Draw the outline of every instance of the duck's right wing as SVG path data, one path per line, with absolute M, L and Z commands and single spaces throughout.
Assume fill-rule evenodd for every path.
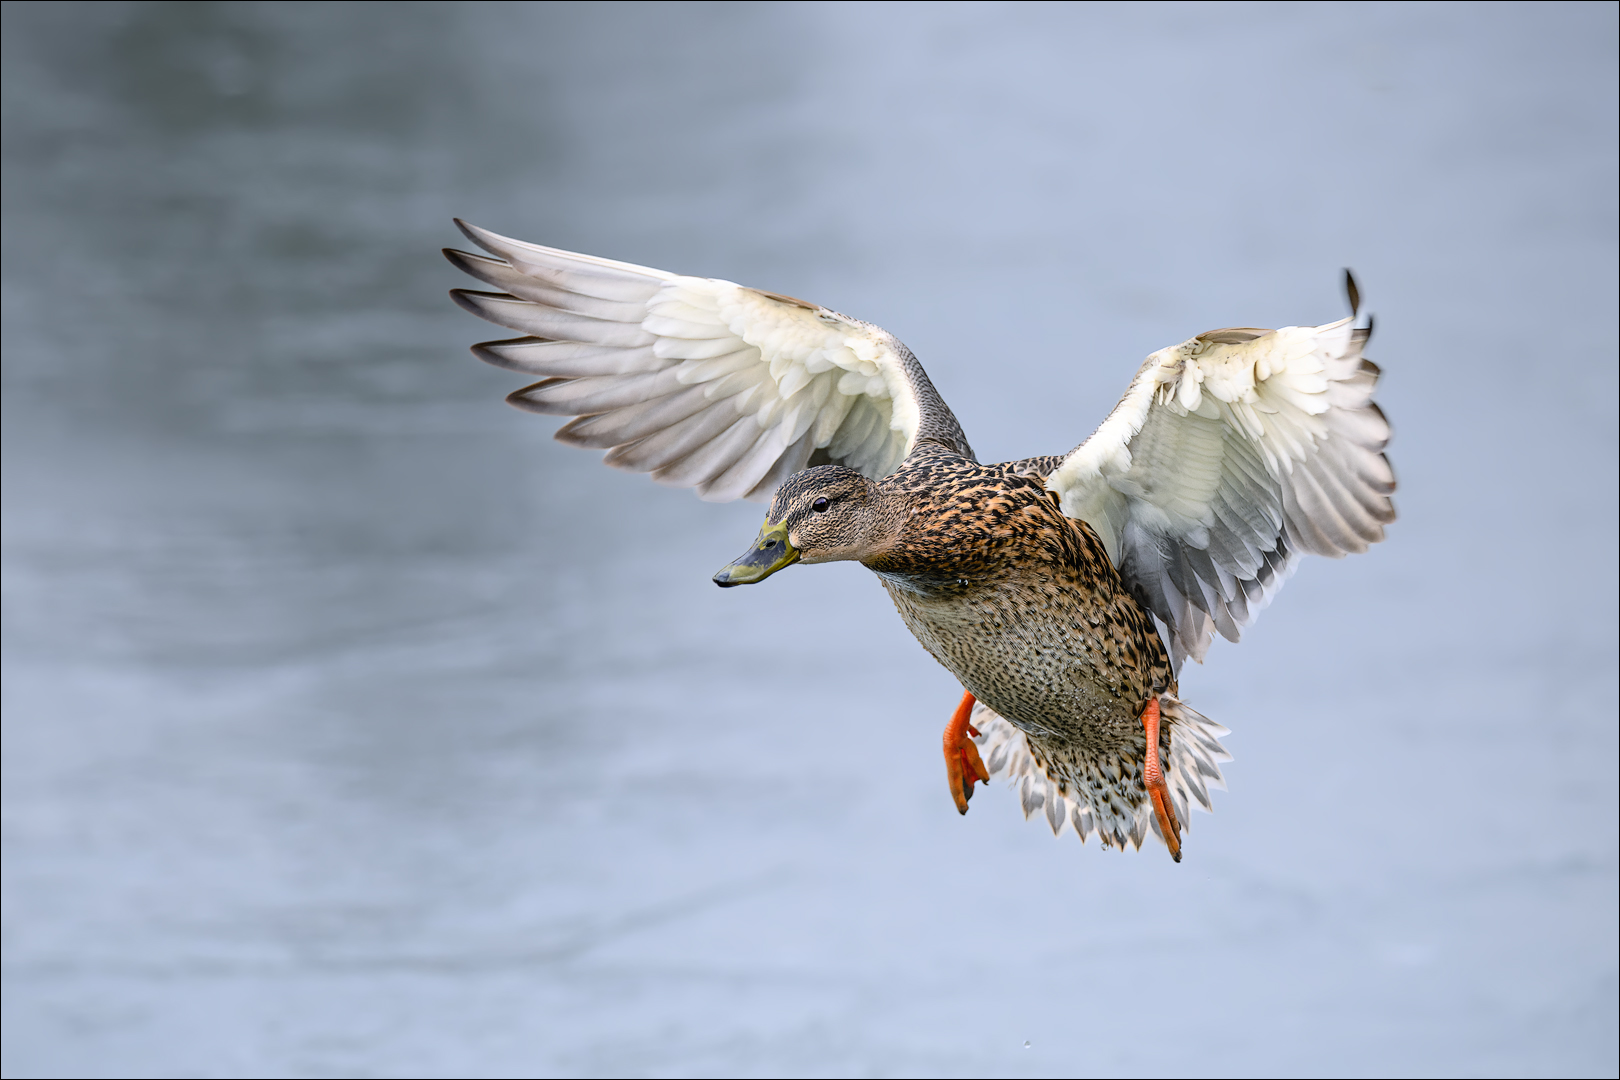
M 802 301 L 716 279 L 690 277 L 516 241 L 457 221 L 466 236 L 497 259 L 447 249 L 452 264 L 503 292 L 452 291 L 455 302 L 476 315 L 529 336 L 475 345 L 474 354 L 493 364 L 544 379 L 509 396 L 509 402 L 530 411 L 575 417 L 555 437 L 575 445 L 607 449 L 606 463 L 695 491 L 705 500 L 767 499 L 785 477 L 813 463 L 844 464 L 876 479 L 891 473 L 922 438 L 973 456 L 959 425 L 908 348 L 882 329 Z
M 1371 329 L 1357 329 L 1350 318 L 1326 326 L 1215 330 L 1149 356 L 1109 418 L 1047 477 L 1047 487 L 1060 494 L 1065 514 L 1088 523 L 1100 537 L 1126 585 L 1169 628 L 1172 659 L 1202 658 L 1215 631 L 1233 641 L 1278 589 L 1302 552 L 1341 558 L 1380 540 L 1393 517 L 1394 476 L 1383 452 L 1391 429 L 1372 397 L 1380 370 L 1361 355 Z

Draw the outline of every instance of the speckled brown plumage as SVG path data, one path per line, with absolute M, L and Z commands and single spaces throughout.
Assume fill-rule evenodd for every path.
M 882 500 L 904 513 L 896 542 L 865 564 L 879 575 L 906 624 L 926 649 L 984 704 L 1023 730 L 1037 761 L 1065 794 L 1075 793 L 1111 816 L 1131 816 L 1147 797 L 1141 774 L 1146 746 L 1139 715 L 1148 698 L 1177 690 L 1168 655 L 1149 616 L 1123 585 L 1091 527 L 1063 516 L 1057 496 L 1045 488 L 1043 478 L 1059 457 L 984 466 L 940 447 L 920 447 L 899 471 L 876 484 Z M 1161 753 L 1168 759 L 1174 724 L 1168 722 L 1160 732 Z
M 483 360 L 542 379 L 508 399 L 532 412 L 573 417 L 557 437 L 608 451 L 605 461 L 716 500 L 772 498 L 765 525 L 749 550 L 713 577 L 723 587 L 757 583 L 792 565 L 856 559 L 877 572 L 912 633 L 969 691 L 941 738 L 952 798 L 964 813 L 974 780 L 1002 774 L 1014 783 L 1026 816 L 1041 808 L 1052 829 L 1137 846 L 1155 828 L 1179 859 L 1178 834 L 1190 803 L 1212 810 L 1207 788 L 1221 784 L 1222 728 L 1178 699 L 1174 665 L 1203 657 L 1217 633 L 1235 643 L 1304 553 L 1336 557 L 1368 549 L 1394 518 L 1394 476 L 1383 453 L 1390 428 L 1372 398 L 1379 371 L 1361 355 L 1371 330 L 1354 326 L 1359 290 L 1346 278 L 1352 317 L 1319 326 L 1214 329 L 1147 356 L 1107 419 L 1071 452 L 984 466 L 914 355 L 888 331 L 793 297 L 515 241 L 462 223 L 465 234 L 494 257 L 447 251 L 455 265 L 502 292 L 455 291 L 463 308 L 526 336 L 474 346 Z

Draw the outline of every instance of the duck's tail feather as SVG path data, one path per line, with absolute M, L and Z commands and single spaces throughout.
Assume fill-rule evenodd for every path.
M 1071 829 L 1083 842 L 1095 831 L 1104 847 L 1134 845 L 1138 850 L 1149 833 L 1162 841 L 1151 801 L 1143 798 L 1137 806 L 1126 805 L 1110 790 L 1078 784 L 1060 785 L 1039 763 L 1024 732 L 979 701 L 969 722 L 981 733 L 974 739 L 991 777 L 1004 775 L 1019 796 L 1026 819 L 1040 811 L 1055 835 Z M 1232 759 L 1218 740 L 1229 731 L 1167 693 L 1160 696 L 1161 714 L 1171 733 L 1171 749 L 1166 766 L 1167 780 L 1178 819 L 1186 830 L 1190 805 L 1213 813 L 1209 787 L 1226 788 L 1218 763 Z

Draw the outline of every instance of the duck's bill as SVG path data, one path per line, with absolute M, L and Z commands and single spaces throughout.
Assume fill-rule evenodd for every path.
M 779 523 L 774 525 L 767 522 L 749 550 L 742 556 L 721 569 L 713 579 L 718 586 L 725 587 L 756 583 L 799 560 L 800 552 L 789 542 L 786 524 Z

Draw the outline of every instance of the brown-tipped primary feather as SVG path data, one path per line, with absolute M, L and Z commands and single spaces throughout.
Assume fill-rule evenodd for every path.
M 467 238 L 490 253 L 522 268 L 533 277 L 555 287 L 602 299 L 643 303 L 650 299 L 671 275 L 661 271 L 536 245 L 508 238 L 455 219 L 455 223 Z
M 657 339 L 638 325 L 600 320 L 560 311 L 507 294 L 458 289 L 450 291 L 453 299 L 466 310 L 496 324 L 536 337 L 625 347 L 651 346 Z
M 447 248 L 442 251 L 450 263 L 468 274 L 511 295 L 563 311 L 592 318 L 640 324 L 646 313 L 646 301 L 629 302 L 603 299 L 555 287 L 519 270 L 507 262 Z
M 535 376 L 577 377 L 636 374 L 660 370 L 671 365 L 657 357 L 652 347 L 628 348 L 595 345 L 586 343 L 549 341 L 541 338 L 527 337 L 480 343 L 471 347 L 475 356 L 491 365 Z

